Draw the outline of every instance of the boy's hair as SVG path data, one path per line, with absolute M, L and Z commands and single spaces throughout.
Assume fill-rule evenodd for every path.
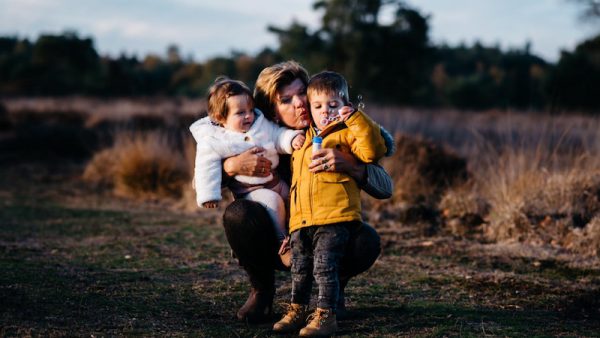
M 310 102 L 310 94 L 323 93 L 340 96 L 345 104 L 349 104 L 348 84 L 344 77 L 338 73 L 330 71 L 323 71 L 310 78 L 307 89 L 307 95 Z
M 268 119 L 272 121 L 275 119 L 275 107 L 279 90 L 295 81 L 296 79 L 300 79 L 306 87 L 309 80 L 308 72 L 301 65 L 294 61 L 287 61 L 273 65 L 262 70 L 258 77 L 255 85 L 254 96 L 256 107 L 261 110 Z
M 227 103 L 227 98 L 239 95 L 247 95 L 252 102 L 254 102 L 252 93 L 248 87 L 243 82 L 236 80 L 232 80 L 225 76 L 220 76 L 215 79 L 213 85 L 209 88 L 207 97 L 208 115 L 213 122 L 222 122 L 226 120 L 228 112 Z

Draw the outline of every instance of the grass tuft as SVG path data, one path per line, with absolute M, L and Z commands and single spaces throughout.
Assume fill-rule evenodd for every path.
M 184 188 L 190 181 L 189 165 L 183 155 L 177 151 L 173 150 L 178 148 L 165 135 L 155 132 L 150 133 L 136 134 L 123 133 L 118 135 L 114 145 L 96 154 L 87 166 L 84 173 L 83 178 L 89 182 L 99 185 L 112 186 L 116 195 L 137 198 L 158 198 L 163 197 L 178 198 L 182 196 Z

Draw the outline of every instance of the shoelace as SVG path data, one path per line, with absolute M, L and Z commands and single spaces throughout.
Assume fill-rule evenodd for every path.
M 296 319 L 300 314 L 302 310 L 301 308 L 297 309 L 294 309 L 291 304 L 287 303 L 280 304 L 285 308 L 285 313 L 286 313 L 285 317 L 286 317 L 290 316 L 292 320 L 296 320 Z
M 326 311 L 316 311 L 308 316 L 307 321 L 307 323 L 309 323 L 313 321 L 317 321 L 319 324 L 319 326 L 322 325 L 325 320 L 329 317 L 329 313 Z

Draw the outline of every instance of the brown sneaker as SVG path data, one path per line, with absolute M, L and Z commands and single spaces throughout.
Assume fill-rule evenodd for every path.
M 299 336 L 305 337 L 310 336 L 329 336 L 334 334 L 337 330 L 337 326 L 336 315 L 332 313 L 331 309 L 327 309 L 317 308 L 315 312 L 309 316 L 309 323 L 305 327 L 300 330 Z
M 289 305 L 287 312 L 281 320 L 275 323 L 273 327 L 273 331 L 277 333 L 287 333 L 291 332 L 296 331 L 303 327 L 306 321 L 306 318 L 308 314 L 308 305 L 295 304 L 293 303 Z

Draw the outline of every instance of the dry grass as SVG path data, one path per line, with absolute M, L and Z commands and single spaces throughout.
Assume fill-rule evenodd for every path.
M 546 245 L 575 248 L 588 254 L 590 250 L 581 245 L 574 246 L 570 243 L 576 238 L 577 229 L 585 227 L 596 215 L 600 215 L 600 170 L 594 160 L 588 159 L 584 161 L 575 159 L 568 161 L 566 155 L 561 156 L 564 162 L 559 166 L 546 166 L 550 160 L 536 160 L 535 155 L 524 151 L 499 154 L 497 162 L 491 162 L 487 168 L 483 168 L 477 179 L 480 187 L 477 193 L 488 201 L 491 207 L 486 219 L 488 223 L 484 233 L 487 238 L 494 241 L 522 241 L 542 246 Z M 546 156 L 537 156 L 538 159 Z
M 466 180 L 467 176 L 466 161 L 453 153 L 434 143 L 418 138 L 398 134 L 396 138 L 397 149 L 395 153 L 385 164 L 385 168 L 394 179 L 395 186 L 392 204 L 420 204 L 429 206 L 436 205 L 440 198 L 440 194 L 448 187 Z
M 346 291 L 351 318 L 340 321 L 340 335 L 353 337 L 478 336 L 572 336 L 597 336 L 600 287 L 599 140 L 600 121 L 592 118 L 490 113 L 476 115 L 458 112 L 415 111 L 389 108 L 390 118 L 399 134 L 399 152 L 385 163 L 396 180 L 397 192 L 392 201 L 369 202 L 384 252 L 372 268 L 351 281 Z M 247 297 L 248 283 L 236 260 L 231 257 L 221 224 L 222 209 L 190 214 L 170 207 L 182 205 L 197 210 L 190 184 L 195 145 L 188 135 L 164 128 L 159 131 L 116 132 L 115 142 L 97 152 L 85 168 L 85 178 L 126 198 L 100 193 L 78 179 L 85 165 L 67 160 L 51 162 L 6 161 L 0 168 L 0 300 L 0 336 L 159 336 L 273 336 L 270 323 L 257 327 L 234 321 L 234 313 Z M 288 273 L 277 274 L 277 301 L 288 299 L 290 290 Z M 437 231 L 421 231 L 419 224 L 441 224 Z M 427 211 L 433 218 L 405 217 L 412 214 Z M 464 166 L 449 165 L 464 162 L 470 176 L 464 181 Z M 1 159 L 15 149 L 1 148 Z M 5 136 L 12 134 L 1 132 L 0 146 L 5 146 Z M 125 185 L 126 192 L 117 191 L 117 181 Z
M 572 230 L 570 241 L 564 245 L 568 249 L 572 249 L 577 252 L 581 252 L 585 255 L 594 256 L 594 255 L 600 257 L 600 215 L 596 215 L 584 228 L 576 228 Z
M 126 120 L 133 115 L 142 114 L 149 114 L 165 116 L 176 115 L 186 116 L 191 115 L 198 115 L 206 110 L 206 104 L 204 99 L 196 99 L 178 98 L 174 99 L 156 98 L 134 98 L 112 99 L 108 100 L 104 99 L 86 97 L 48 98 L 2 98 L 2 102 L 8 111 L 12 112 L 25 111 L 34 111 L 43 113 L 54 111 L 75 111 L 82 112 L 91 117 L 95 117 L 102 116 L 113 119 L 121 119 Z
M 499 242 L 520 242 L 538 246 L 547 246 L 570 249 L 583 254 L 597 254 L 598 242 L 594 240 L 597 227 L 591 221 L 600 215 L 600 137 L 597 132 L 600 128 L 600 119 L 587 116 L 553 116 L 536 113 L 505 112 L 471 113 L 452 111 L 419 111 L 387 108 L 378 110 L 381 120 L 389 122 L 388 129 L 435 141 L 450 147 L 467 160 L 471 176 L 465 185 L 451 185 L 445 190 L 436 190 L 435 181 L 424 180 L 428 170 L 418 169 L 406 172 L 413 178 L 406 178 L 406 174 L 398 174 L 398 168 L 406 167 L 405 161 L 419 169 L 418 150 L 398 153 L 388 166 L 396 183 L 396 194 L 405 192 L 407 182 L 415 182 L 421 192 L 437 194 L 441 199 L 436 209 L 442 214 L 442 222 L 453 235 L 464 236 L 477 230 L 485 240 Z M 444 165 L 441 172 L 453 172 L 453 166 Z
M 184 186 L 190 181 L 190 174 L 188 162 L 180 152 L 173 150 L 177 148 L 169 138 L 160 133 L 153 132 L 149 133 L 119 134 L 114 145 L 110 148 L 101 151 L 94 156 L 86 168 L 83 177 L 86 181 L 99 185 L 112 186 L 116 195 L 140 198 L 156 198 L 167 197 L 178 198 L 183 195 Z
M 395 194 L 389 201 L 364 200 L 369 220 L 374 223 L 387 220 L 400 221 L 404 224 L 425 223 L 428 230 L 422 234 L 432 234 L 445 229 L 455 236 L 478 236 L 484 241 L 522 243 L 563 248 L 586 254 L 598 254 L 594 249 L 597 227 L 594 223 L 600 212 L 600 119 L 576 115 L 554 116 L 531 112 L 463 112 L 451 110 L 419 110 L 408 108 L 368 106 L 373 118 L 397 135 L 397 153 L 383 163 L 395 181 Z M 180 207 L 187 210 L 196 210 L 194 194 L 190 183 L 193 170 L 194 145 L 186 129 L 205 107 L 204 101 L 147 99 L 107 101 L 85 98 L 63 99 L 2 99 L 6 112 L 0 112 L 0 122 L 17 131 L 3 141 L 2 148 L 22 149 L 24 155 L 36 150 L 45 153 L 59 152 L 80 156 L 96 151 L 84 173 L 84 178 L 95 185 L 109 187 L 118 195 L 139 198 L 175 198 Z

